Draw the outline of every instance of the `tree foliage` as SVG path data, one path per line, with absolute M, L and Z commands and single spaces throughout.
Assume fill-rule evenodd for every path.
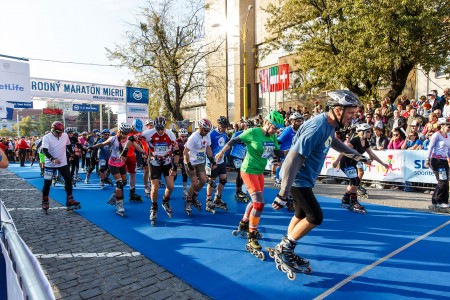
M 203 38 L 204 34 L 204 14 L 205 6 L 204 1 L 199 0 L 183 1 L 182 6 L 175 0 L 148 1 L 148 7 L 142 7 L 136 24 L 130 24 L 132 29 L 125 33 L 127 44 L 122 46 L 117 44 L 114 50 L 107 49 L 109 59 L 118 59 L 133 72 L 136 78 L 136 83 L 140 86 L 149 88 L 150 105 L 150 115 L 155 116 L 167 110 L 175 120 L 182 120 L 181 105 L 184 98 L 193 97 L 204 92 L 205 88 L 205 63 L 205 58 L 219 49 L 220 45 L 216 45 L 217 41 L 206 43 Z
M 19 130 L 20 136 L 30 136 L 38 132 L 38 124 L 30 117 L 32 116 L 25 116 L 19 123 Z M 15 132 L 17 132 L 17 124 L 14 124 L 13 127 Z
M 374 96 L 379 87 L 389 87 L 388 96 L 394 99 L 401 94 L 410 71 L 419 64 L 428 70 L 441 66 L 446 66 L 449 72 L 450 28 L 450 2 L 442 0 L 322 0 L 286 0 L 271 4 L 265 9 L 271 16 L 265 25 L 271 35 L 267 42 L 267 47 L 262 53 L 283 47 L 293 49 L 296 55 L 295 67 L 300 79 L 295 88 L 304 93 L 345 87 L 362 96 Z

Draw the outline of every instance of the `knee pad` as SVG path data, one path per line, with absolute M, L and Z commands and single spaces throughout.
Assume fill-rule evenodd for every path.
M 208 180 L 208 184 L 211 188 L 215 188 L 216 187 L 215 184 L 215 180 L 212 180 L 211 178 L 209 179 Z
M 350 178 L 350 185 L 353 186 L 359 186 L 359 185 L 361 181 L 359 177 L 354 177 L 356 178 Z
M 123 187 L 127 185 L 127 180 L 126 179 L 122 181 L 123 183 Z
M 118 180 L 117 179 L 116 184 L 117 189 L 119 189 L 123 191 L 124 185 L 122 180 Z
M 257 202 L 253 203 L 253 208 L 258 211 L 263 211 L 264 207 L 264 203 L 260 202 Z
M 224 179 L 219 179 L 219 183 L 223 185 L 224 187 L 228 181 L 228 179 L 226 178 L 222 178 Z

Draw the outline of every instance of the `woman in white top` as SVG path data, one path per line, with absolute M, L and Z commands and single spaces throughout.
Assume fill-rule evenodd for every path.
M 449 170 L 450 148 L 450 122 L 443 118 L 439 118 L 438 123 L 440 126 L 440 130 L 436 131 L 431 137 L 428 149 L 428 153 L 425 165 L 426 166 L 431 168 L 435 176 L 438 183 L 435 188 L 432 198 L 432 205 L 428 206 L 432 210 L 448 211 L 449 207 L 448 203 L 449 197 Z

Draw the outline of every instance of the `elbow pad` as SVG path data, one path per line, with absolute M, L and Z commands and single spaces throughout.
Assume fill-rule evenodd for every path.
M 177 155 L 180 156 L 181 154 L 180 150 L 174 150 L 173 153 L 173 155 Z

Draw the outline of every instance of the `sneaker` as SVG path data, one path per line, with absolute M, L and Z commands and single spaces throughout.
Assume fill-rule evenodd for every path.
M 426 190 L 425 189 L 424 194 L 429 194 L 430 192 L 430 190 Z
M 441 209 L 445 209 L 449 208 L 449 205 L 445 203 L 441 203 L 437 204 L 437 207 Z

